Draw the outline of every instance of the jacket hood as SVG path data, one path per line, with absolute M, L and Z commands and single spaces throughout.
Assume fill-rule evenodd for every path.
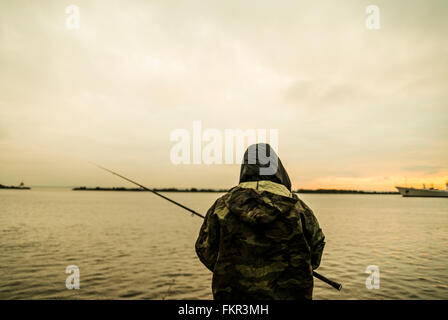
M 284 185 L 291 192 L 291 183 L 289 177 L 278 156 L 269 144 L 259 143 L 249 146 L 245 153 L 241 167 L 239 182 L 258 181 L 267 180 Z

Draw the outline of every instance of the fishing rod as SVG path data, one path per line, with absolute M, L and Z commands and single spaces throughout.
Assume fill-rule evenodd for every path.
M 119 177 L 133 184 L 138 186 L 147 191 L 151 192 L 156 195 L 182 208 L 201 218 L 205 219 L 205 216 L 199 213 L 194 210 L 187 207 L 163 195 L 152 189 L 150 189 L 134 181 L 115 172 L 94 163 L 90 162 L 93 165 L 99 168 Z M 336 282 L 329 279 L 314 271 L 313 272 L 313 276 L 322 281 L 326 283 L 339 291 L 342 289 L 342 284 Z
M 90 163 L 97 167 L 117 176 L 142 188 L 147 191 L 151 192 L 156 195 L 176 205 L 181 207 L 186 210 L 190 212 L 194 215 L 198 216 L 204 219 L 205 217 L 199 213 L 165 196 L 161 194 L 154 190 L 148 188 L 134 181 L 119 174 L 108 169 L 93 163 Z

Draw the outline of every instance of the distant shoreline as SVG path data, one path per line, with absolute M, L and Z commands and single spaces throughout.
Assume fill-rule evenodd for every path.
M 400 192 L 392 191 L 372 191 L 354 190 L 350 190 L 330 189 L 300 189 L 292 191 L 295 193 L 304 193 L 325 194 L 377 194 L 394 195 L 398 195 L 399 193 Z
M 30 187 L 22 186 L 7 186 L 0 184 L 0 189 L 6 189 L 23 190 L 28 190 L 32 189 Z
M 400 192 L 388 191 L 374 191 L 352 190 L 326 189 L 300 189 L 292 191 L 295 193 L 310 194 L 373 194 L 394 195 L 398 195 Z M 136 188 L 114 187 L 110 188 L 100 187 L 88 188 L 90 187 L 81 186 L 83 187 L 76 187 L 71 190 L 76 191 L 104 191 L 127 192 L 149 192 L 141 188 Z M 155 188 L 154 191 L 161 192 L 191 192 L 214 193 L 224 193 L 228 191 L 228 189 L 212 189 L 190 188 Z

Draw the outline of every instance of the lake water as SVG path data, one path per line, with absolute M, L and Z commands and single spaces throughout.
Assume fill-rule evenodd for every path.
M 193 249 L 202 221 L 164 200 L 146 192 L 102 192 L 72 191 L 68 189 L 36 188 L 30 191 L 0 190 L 0 299 L 211 299 L 211 274 L 199 261 Z M 448 299 L 448 198 L 403 198 L 397 195 L 328 195 L 304 194 L 300 196 L 314 211 L 326 236 L 327 243 L 319 273 L 344 284 L 340 292 L 315 279 L 314 299 Z M 200 212 L 205 213 L 220 193 L 165 193 L 170 197 Z M 68 265 L 77 265 L 80 271 L 80 290 L 68 290 L 64 282 L 68 276 L 65 272 Z M 366 268 L 370 265 L 378 265 L 380 273 L 380 289 L 366 289 Z

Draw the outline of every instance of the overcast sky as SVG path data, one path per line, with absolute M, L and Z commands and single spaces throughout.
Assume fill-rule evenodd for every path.
M 116 170 L 152 187 L 230 187 L 238 183 L 239 165 L 173 165 L 170 160 L 170 133 L 179 127 L 192 131 L 193 120 L 201 120 L 203 128 L 230 129 L 279 129 L 279 154 L 295 188 L 342 188 L 376 190 L 392 190 L 397 183 L 432 183 L 440 187 L 448 178 L 448 4 L 446 0 L 434 1 L 365 1 L 359 0 L 329 1 L 233 1 L 229 0 L 149 1 L 19 1 L 0 1 L 0 184 L 17 184 L 69 186 L 79 185 L 129 186 L 86 162 L 93 161 Z M 366 7 L 372 4 L 379 6 L 381 29 L 369 30 L 365 27 Z M 76 4 L 80 10 L 80 30 L 71 30 L 66 27 L 66 6 Z

